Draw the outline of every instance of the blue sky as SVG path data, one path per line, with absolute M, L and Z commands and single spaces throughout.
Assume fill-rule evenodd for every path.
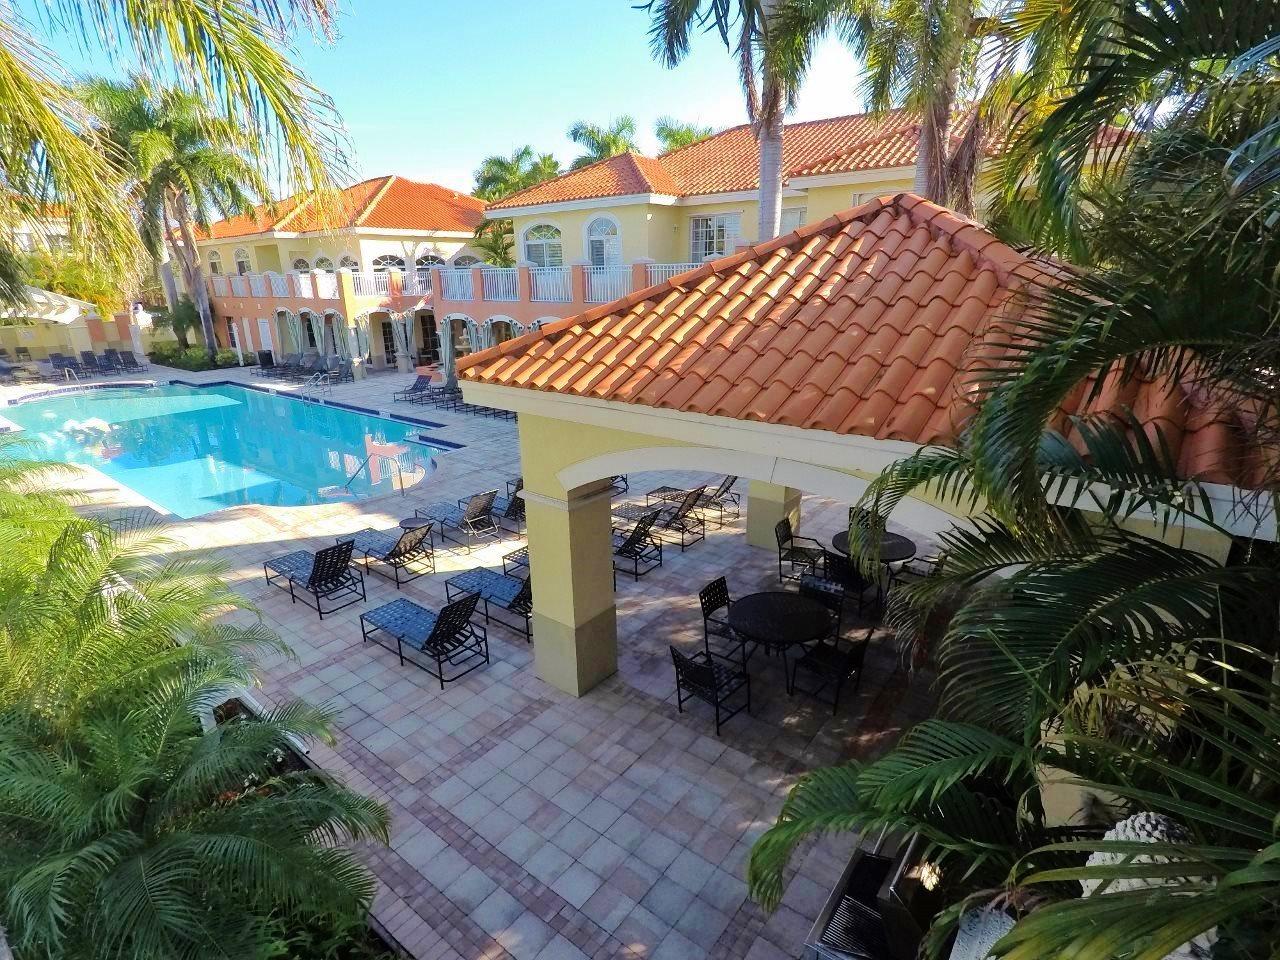
M 445 0 L 345 0 L 334 44 L 324 45 L 298 37 L 298 55 L 314 81 L 334 98 L 354 145 L 357 172 L 365 178 L 391 172 L 469 190 L 474 169 L 483 157 L 529 143 L 538 151 L 551 151 L 565 164 L 576 154 L 564 131 L 577 119 L 601 122 L 629 113 L 640 126 L 642 150 L 654 151 L 653 120 L 665 114 L 719 128 L 745 121 L 733 60 L 715 33 L 697 37 L 687 62 L 669 71 L 650 58 L 647 33 L 648 15 L 625 0 L 507 0 L 485 6 Z M 855 58 L 837 42 L 821 44 L 793 119 L 809 119 L 860 111 Z M 69 54 L 72 43 L 63 38 L 55 47 Z M 107 69 L 95 60 L 80 69 Z

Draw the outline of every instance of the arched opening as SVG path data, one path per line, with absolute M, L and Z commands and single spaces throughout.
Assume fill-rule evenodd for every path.
M 441 360 L 439 336 L 433 311 L 429 310 L 418 311 L 416 326 L 419 339 L 419 363 L 424 364 L 438 364 Z
M 359 263 L 354 257 L 348 254 L 344 254 L 339 261 L 340 268 L 355 270 L 359 268 Z
M 480 258 L 467 254 L 458 256 L 454 259 L 452 264 L 454 268 L 462 269 L 480 265 L 482 262 Z
M 383 273 L 392 270 L 403 270 L 405 265 L 404 258 L 397 256 L 388 254 L 379 256 L 374 258 L 371 265 L 374 273 Z
M 244 248 L 239 248 L 235 250 L 234 255 L 236 270 L 239 275 L 244 275 L 251 272 L 251 263 L 248 251 Z
M 223 272 L 223 267 L 221 255 L 217 250 L 209 252 L 206 260 L 209 270 L 212 275 L 221 275 Z
M 311 267 L 309 261 L 305 258 L 300 257 L 294 259 L 291 265 L 291 269 L 295 271 L 302 272 L 310 271 Z
M 537 267 L 555 267 L 562 266 L 564 262 L 563 253 L 562 234 L 560 229 L 550 224 L 536 224 L 526 229 L 523 238 L 524 259 Z
M 588 263 L 594 266 L 613 266 L 621 263 L 620 226 L 612 216 L 602 215 L 591 220 L 586 226 L 585 245 L 585 253 Z
M 328 257 L 323 255 L 316 258 L 314 262 L 314 269 L 319 272 L 334 273 L 334 262 Z

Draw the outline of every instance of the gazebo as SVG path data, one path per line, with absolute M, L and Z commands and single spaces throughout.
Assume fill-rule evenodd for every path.
M 46 359 L 52 351 L 77 356 L 82 351 L 100 352 L 107 347 L 122 349 L 138 349 L 133 338 L 133 318 L 125 313 L 111 319 L 102 318 L 93 304 L 67 295 L 27 286 L 25 303 L 0 310 L 0 346 L 4 346 L 12 358 L 20 347 L 29 352 L 33 359 Z
M 1003 243 L 982 226 L 910 194 L 882 198 L 479 353 L 458 364 L 466 400 L 518 412 L 534 602 L 535 667 L 540 678 L 578 696 L 616 671 L 617 649 L 612 567 L 609 477 L 626 472 L 673 469 L 719 472 L 748 478 L 747 538 L 753 545 L 775 549 L 773 526 L 785 516 L 798 525 L 801 491 L 854 502 L 883 467 L 929 444 L 951 444 L 974 409 L 962 373 L 968 355 L 994 325 L 1022 307 L 1021 291 L 1043 278 L 1045 265 Z M 1232 431 L 1217 420 L 1194 422 L 1153 388 L 1107 398 L 1159 419 L 1166 440 L 1189 475 L 1230 485 L 1232 477 L 1205 473 L 1205 466 L 1220 463 Z M 954 505 L 916 500 L 895 515 L 924 533 L 955 523 Z

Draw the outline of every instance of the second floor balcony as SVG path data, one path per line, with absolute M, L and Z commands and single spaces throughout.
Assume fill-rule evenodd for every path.
M 388 270 L 371 272 L 342 270 L 336 273 L 321 271 L 300 271 L 251 273 L 231 275 L 214 274 L 208 278 L 209 295 L 214 298 L 295 298 L 311 300 L 342 300 L 342 274 L 349 274 L 351 296 L 381 299 L 430 296 L 432 290 L 432 274 L 427 268 L 411 271 Z
M 549 314 L 569 315 L 574 308 L 610 302 L 640 289 L 657 284 L 702 265 L 694 262 L 660 263 L 642 260 L 628 265 L 600 265 L 580 264 L 544 267 L 528 265 L 509 267 L 439 268 L 439 293 L 435 300 L 437 309 L 453 308 L 465 313 L 469 303 L 529 305 L 525 312 L 536 313 L 540 309 Z

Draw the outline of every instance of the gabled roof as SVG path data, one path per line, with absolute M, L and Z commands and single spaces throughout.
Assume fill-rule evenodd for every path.
M 305 232 L 361 227 L 452 232 L 473 231 L 483 220 L 484 202 L 436 184 L 417 182 L 393 174 L 357 183 L 341 191 L 326 211 L 310 195 L 299 195 L 256 207 L 251 214 L 212 223 L 207 239 L 226 239 L 273 231 L 288 232 Z
M 749 125 L 739 125 L 653 159 L 632 152 L 612 157 L 511 195 L 489 206 L 491 210 L 568 201 L 647 193 L 681 196 L 752 190 L 758 187 L 758 147 Z M 881 114 L 859 114 L 785 125 L 783 144 L 784 177 L 788 179 L 814 172 L 844 172 L 914 165 L 918 126 L 910 114 L 898 110 Z M 825 161 L 834 164 L 831 170 L 809 170 Z
M 1060 269 L 1012 249 L 979 225 L 910 193 L 876 200 L 583 313 L 464 359 L 458 369 L 465 381 L 917 444 L 954 444 L 974 409 L 964 367 L 996 323 L 1017 315 L 1022 290 L 1052 278 Z M 1134 382 L 1110 395 L 1163 429 L 1166 442 L 1186 476 L 1244 486 L 1252 468 L 1228 415 L 1206 413 L 1181 388 Z M 1087 402 L 1081 390 L 1064 413 L 1084 413 L 1117 408 Z

